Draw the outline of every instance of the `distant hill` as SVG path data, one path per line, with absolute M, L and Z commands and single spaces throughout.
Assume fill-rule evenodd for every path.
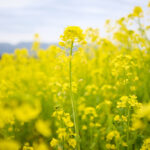
M 16 48 L 24 48 L 31 49 L 32 45 L 32 42 L 21 42 L 17 44 L 4 43 L 0 43 L 0 55 L 2 55 L 4 53 L 13 53 Z M 55 43 L 41 43 L 40 46 L 41 48 L 45 49 L 49 47 L 51 45 L 58 45 Z

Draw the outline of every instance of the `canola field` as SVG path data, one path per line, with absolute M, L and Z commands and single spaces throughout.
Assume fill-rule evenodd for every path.
M 70 26 L 66 27 L 60 37 L 59 46 L 51 46 L 45 50 L 40 48 L 40 36 L 36 34 L 30 54 L 27 49 L 16 49 L 13 54 L 3 54 L 0 60 L 0 150 L 150 150 L 150 41 L 149 37 L 150 33 L 150 26 L 142 23 L 145 15 L 141 7 L 137 6 L 132 10 L 130 14 L 117 20 L 114 24 L 109 20 L 106 21 L 105 28 L 107 36 L 102 38 L 98 29 L 89 28 L 84 30 L 77 26 Z

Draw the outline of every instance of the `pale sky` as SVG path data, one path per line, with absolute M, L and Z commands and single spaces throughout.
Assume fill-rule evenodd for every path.
M 32 41 L 34 33 L 39 33 L 41 38 L 41 42 L 54 42 L 59 40 L 59 37 L 65 27 L 69 25 L 76 25 L 81 27 L 84 29 L 88 27 L 100 28 L 100 33 L 103 33 L 103 29 L 104 25 L 106 19 L 110 19 L 115 20 L 131 12 L 134 6 L 141 6 L 145 11 L 148 1 L 149 0 L 0 0 L 0 42 L 17 43 L 23 41 Z

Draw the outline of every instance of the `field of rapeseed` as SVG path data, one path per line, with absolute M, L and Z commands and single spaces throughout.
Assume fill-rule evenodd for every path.
M 117 20 L 114 24 L 108 19 L 105 26 L 108 35 L 106 38 L 100 37 L 98 29 L 89 28 L 85 31 L 77 26 L 68 26 L 64 31 L 60 37 L 59 46 L 50 46 L 47 50 L 40 49 L 40 39 L 38 34 L 35 35 L 35 39 L 30 54 L 27 49 L 16 49 L 14 54 L 3 54 L 0 60 L 0 150 L 150 150 L 150 41 L 149 37 L 150 31 L 150 26 L 141 24 L 145 14 L 140 7 L 135 7 L 129 15 Z

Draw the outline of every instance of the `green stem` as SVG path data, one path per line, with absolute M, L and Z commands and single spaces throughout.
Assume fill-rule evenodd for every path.
M 73 46 L 73 40 L 71 43 L 70 53 L 69 66 L 69 72 L 70 86 L 70 98 L 72 107 L 73 117 L 75 129 L 77 144 L 77 150 L 80 150 L 80 146 L 79 142 L 78 138 L 79 140 L 79 133 L 77 123 L 76 114 L 75 103 L 73 98 L 72 87 L 72 60 Z
M 129 136 L 129 132 L 130 120 L 130 108 L 129 106 L 128 111 L 127 116 L 128 114 L 127 121 L 127 145 L 128 145 L 127 149 L 130 150 Z

